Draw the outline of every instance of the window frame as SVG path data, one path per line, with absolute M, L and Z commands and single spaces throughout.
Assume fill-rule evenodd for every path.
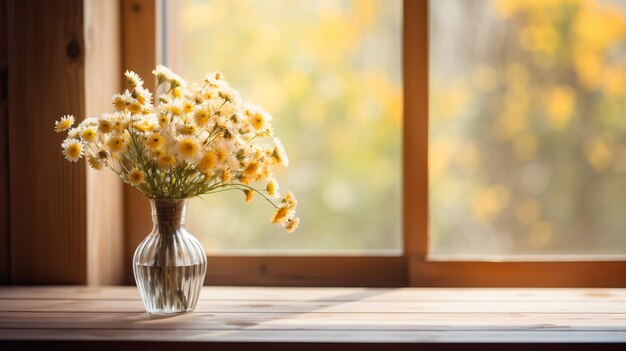
M 581 261 L 573 260 L 553 261 L 552 256 L 543 261 L 494 261 L 456 260 L 452 261 L 436 260 L 428 257 L 428 0 L 403 0 L 403 77 L 404 91 L 403 146 L 403 234 L 404 250 L 402 256 L 253 256 L 209 255 L 205 284 L 220 285 L 331 286 L 360 286 L 481 287 L 626 287 L 626 261 Z M 160 9 L 160 0 L 122 0 L 122 60 L 124 68 L 136 71 L 140 76 L 148 77 L 156 62 L 158 37 L 157 20 Z M 126 267 L 130 267 L 133 251 L 151 227 L 149 202 L 130 187 L 124 186 L 125 197 Z M 126 272 L 127 282 L 133 282 L 130 268 Z M 145 55 L 151 51 L 155 55 Z

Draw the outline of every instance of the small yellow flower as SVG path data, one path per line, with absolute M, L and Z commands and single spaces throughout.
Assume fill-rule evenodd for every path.
M 109 155 L 109 153 L 105 150 L 100 150 L 96 155 L 100 160 L 104 160 L 108 159 Z
M 60 120 L 55 122 L 54 130 L 58 133 L 68 130 L 74 123 L 75 119 L 72 115 L 64 115 L 66 116 L 62 116 Z
M 269 195 L 274 197 L 278 196 L 278 193 L 279 185 L 276 179 L 274 178 L 273 178 L 269 180 L 267 184 L 266 189 Z
M 129 112 L 131 112 L 131 114 L 137 114 L 142 111 L 142 106 L 140 103 L 136 102 L 129 104 L 128 109 Z
M 223 75 L 221 72 L 217 71 L 214 72 L 206 75 L 204 80 L 205 82 L 214 86 L 218 86 L 219 80 L 223 79 Z
M 84 144 L 79 140 L 74 138 L 70 138 L 65 140 L 62 144 L 63 154 L 68 161 L 72 162 L 76 162 L 83 156 L 84 148 Z
M 271 223 L 275 224 L 278 223 L 282 223 L 283 221 L 288 215 L 290 211 L 289 210 L 284 204 L 281 204 L 275 211 L 271 219 Z
M 227 155 L 227 154 L 226 150 L 222 148 L 218 148 L 215 152 L 216 158 L 218 162 L 221 162 L 225 160 Z
M 80 128 L 76 127 L 68 130 L 67 135 L 68 138 L 79 138 L 80 136 Z
M 182 114 L 182 110 L 179 104 L 172 103 L 167 109 L 174 115 L 179 116 Z
M 243 170 L 243 174 L 246 176 L 251 176 L 255 174 L 256 174 L 259 169 L 259 163 L 257 162 L 252 162 Z
M 114 154 L 122 152 L 126 149 L 126 141 L 123 136 L 119 135 L 114 135 L 110 137 L 109 138 L 106 144 L 107 148 L 110 153 Z
M 203 93 L 202 97 L 206 100 L 211 100 L 216 98 L 217 96 L 217 92 L 216 94 L 215 90 L 207 90 Z
M 126 123 L 119 118 L 117 118 L 112 122 L 112 126 L 113 130 L 119 133 L 123 132 L 126 128 Z
M 205 152 L 202 158 L 198 164 L 198 168 L 202 173 L 207 174 L 214 168 L 217 162 L 217 160 L 214 152 L 212 151 L 209 151 Z
M 256 130 L 265 130 L 269 128 L 269 124 L 272 120 L 272 116 L 260 107 L 255 105 L 249 104 L 245 104 L 243 108 L 244 108 L 244 114 L 248 117 L 248 121 L 252 127 Z
M 254 195 L 254 191 L 247 189 L 243 190 L 243 191 L 246 197 L 245 198 L 246 203 L 250 203 L 253 199 Z
M 183 111 L 184 113 L 188 113 L 192 112 L 194 107 L 194 103 L 192 101 L 186 100 L 183 104 Z
M 102 169 L 104 164 L 103 160 L 95 156 L 91 156 L 87 158 L 87 162 L 89 166 L 96 170 L 100 170 Z
M 98 123 L 98 131 L 103 134 L 107 134 L 111 132 L 113 128 L 113 124 L 107 119 L 100 119 Z
M 178 132 L 183 135 L 193 135 L 197 134 L 197 129 L 194 125 L 186 124 L 178 127 Z
M 86 141 L 88 142 L 92 142 L 96 139 L 97 135 L 96 131 L 92 128 L 85 128 L 81 133 L 81 138 Z
M 241 99 L 239 93 L 227 84 L 226 85 L 222 84 L 219 88 L 220 88 L 219 93 L 218 93 L 220 97 L 234 105 L 238 105 L 241 103 Z
M 143 183 L 145 178 L 144 172 L 136 168 L 134 168 L 128 175 L 128 179 L 130 183 L 136 186 L 137 186 Z
M 231 173 L 227 170 L 223 170 L 221 175 L 221 179 L 222 183 L 226 183 L 230 182 L 230 181 L 232 177 Z
M 257 130 L 259 130 L 263 128 L 265 124 L 265 120 L 264 116 L 260 113 L 256 113 L 250 117 L 250 122 L 253 127 Z
M 286 205 L 289 210 L 295 210 L 296 207 L 298 202 L 297 201 L 294 195 L 291 191 L 288 191 L 282 201 L 282 203 Z
M 210 117 L 208 112 L 204 110 L 198 110 L 194 115 L 194 119 L 197 125 L 201 127 L 206 126 L 209 121 Z
M 285 228 L 287 233 L 291 233 L 295 231 L 298 227 L 300 223 L 300 218 L 296 217 L 294 218 L 290 218 L 285 221 Z
M 156 76 L 159 85 L 169 80 L 171 76 L 173 73 L 170 69 L 162 65 L 158 65 L 152 72 L 152 74 Z
M 160 166 L 164 168 L 170 167 L 174 166 L 176 162 L 176 158 L 172 155 L 168 154 L 163 154 L 158 157 L 157 161 L 159 165 Z
M 199 151 L 199 146 L 196 140 L 191 138 L 184 138 L 179 141 L 177 149 L 178 153 L 183 160 L 192 161 L 196 159 L 198 155 Z
M 247 176 L 243 174 L 239 177 L 239 182 L 245 185 L 249 185 L 251 182 L 251 177 Z
M 263 167 L 256 173 L 255 177 L 256 181 L 260 181 L 264 180 L 270 176 L 271 174 L 270 168 L 265 164 L 263 164 Z
M 116 111 L 123 111 L 127 108 L 126 107 L 129 102 L 125 95 L 120 94 L 116 94 L 114 95 L 113 96 L 113 104 Z
M 160 115 L 158 118 L 158 123 L 161 128 L 165 128 L 170 122 L 170 120 L 169 116 L 165 115 Z
M 156 133 L 152 133 L 146 140 L 146 144 L 148 148 L 154 151 L 159 149 L 164 145 L 165 139 L 161 134 Z
M 137 124 L 136 123 L 133 127 L 138 130 L 141 131 L 145 132 L 152 131 L 155 127 L 154 125 L 149 122 L 145 120 Z
M 181 89 L 179 87 L 175 87 L 177 88 L 172 89 L 172 95 L 177 98 L 180 98 L 181 96 Z
M 134 91 L 133 95 L 139 104 L 144 105 L 150 102 L 152 98 L 152 94 L 149 90 L 142 87 L 136 87 Z
M 143 82 L 139 75 L 132 71 L 127 70 L 124 74 L 126 78 L 128 87 L 131 91 L 132 90 L 143 85 Z
M 274 142 L 275 146 L 271 155 L 275 162 L 282 165 L 286 167 L 288 167 L 289 163 L 289 160 L 286 152 L 284 147 L 282 143 L 278 138 L 274 138 Z

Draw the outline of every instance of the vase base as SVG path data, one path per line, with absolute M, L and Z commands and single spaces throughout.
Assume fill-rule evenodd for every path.
M 180 315 L 190 313 L 194 311 L 192 310 L 189 310 L 185 311 L 170 311 L 172 312 L 164 311 L 147 311 L 148 314 L 158 317 L 163 317 Z
M 156 315 L 164 315 L 177 314 L 191 312 L 194 310 L 198 300 L 206 271 L 206 263 L 196 265 L 163 267 L 140 265 L 135 265 L 135 274 L 138 287 L 147 312 Z

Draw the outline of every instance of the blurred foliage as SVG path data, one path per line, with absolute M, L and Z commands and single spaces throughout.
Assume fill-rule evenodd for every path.
M 435 254 L 626 254 L 626 40 L 626 1 L 604 0 L 431 0 L 430 66 L 430 178 L 431 252 Z
M 292 189 L 299 197 L 299 212 L 302 222 L 297 233 L 286 235 L 268 223 L 269 209 L 258 200 L 243 206 L 241 193 L 222 193 L 191 202 L 188 224 L 190 231 L 198 236 L 209 252 L 230 253 L 246 252 L 299 254 L 303 252 L 325 254 L 350 254 L 369 253 L 396 254 L 401 253 L 401 133 L 402 111 L 401 50 L 401 0 L 184 0 L 167 2 L 167 65 L 192 81 L 201 81 L 205 72 L 220 70 L 245 100 L 261 105 L 274 116 L 274 128 L 283 141 L 290 157 L 290 167 L 279 174 L 282 190 Z

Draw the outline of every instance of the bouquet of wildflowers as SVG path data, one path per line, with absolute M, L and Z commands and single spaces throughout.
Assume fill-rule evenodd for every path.
M 279 185 L 272 172 L 275 166 L 288 166 L 288 158 L 281 142 L 274 134 L 271 126 L 272 116 L 258 106 L 242 102 L 239 93 L 228 84 L 219 72 L 208 74 L 200 85 L 190 84 L 164 66 L 157 66 L 153 73 L 157 79 L 155 91 L 164 91 L 153 104 L 152 93 L 144 87 L 142 79 L 134 72 L 126 71 L 127 90 L 113 96 L 114 113 L 104 113 L 100 118 L 86 118 L 74 128 L 74 116 L 64 116 L 53 126 L 56 132 L 67 132 L 67 137 L 62 144 L 63 154 L 68 161 L 75 162 L 84 157 L 90 167 L 100 170 L 106 167 L 112 170 L 124 181 L 151 199 L 182 199 L 229 190 L 241 190 L 247 203 L 257 194 L 274 206 L 275 210 L 271 218 L 272 223 L 282 225 L 289 233 L 296 229 L 300 221 L 295 215 L 297 201 L 290 191 L 279 202 Z

